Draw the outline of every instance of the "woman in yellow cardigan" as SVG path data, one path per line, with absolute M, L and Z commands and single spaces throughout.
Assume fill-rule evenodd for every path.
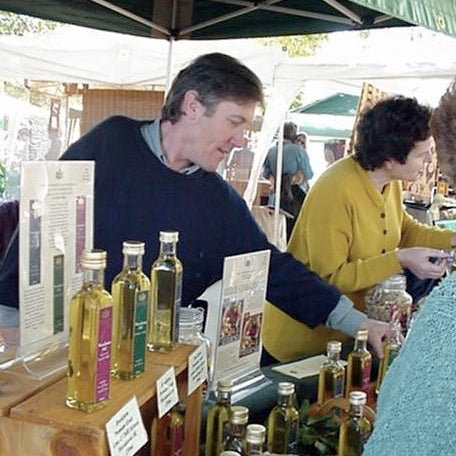
M 406 268 L 420 279 L 441 277 L 444 271 L 445 261 L 438 265 L 430 262 L 429 257 L 445 257 L 444 253 L 437 249 L 444 249 L 456 244 L 456 238 L 451 231 L 438 229 L 418 223 L 403 209 L 401 180 L 415 181 L 432 159 L 433 140 L 429 125 L 431 110 L 411 98 L 395 97 L 380 102 L 362 116 L 358 126 L 358 136 L 355 155 L 338 161 L 323 174 L 309 192 L 295 226 L 288 249 L 296 258 L 352 299 L 359 310 L 363 310 L 363 298 L 367 289 Z M 327 341 L 332 339 L 347 340 L 341 333 L 322 326 L 311 329 L 270 304 L 266 304 L 263 337 L 266 353 L 283 362 L 302 356 L 324 352 Z

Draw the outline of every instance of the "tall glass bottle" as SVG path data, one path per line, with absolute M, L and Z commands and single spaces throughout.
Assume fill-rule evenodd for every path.
M 113 351 L 112 376 L 126 380 L 141 376 L 145 372 L 148 316 L 150 282 L 148 278 L 142 271 L 142 258 L 144 254 L 144 243 L 137 241 L 124 241 L 123 246 L 124 261 L 122 271 L 116 276 L 112 284 L 112 290 L 114 306 L 113 317 Z
M 219 456 L 223 443 L 227 435 L 231 406 L 231 400 L 232 382 L 224 379 L 217 381 L 216 400 L 217 402 L 209 409 L 207 414 L 206 435 L 205 456 Z
M 366 442 L 369 437 L 372 430 L 371 423 L 363 415 L 363 409 L 366 402 L 366 393 L 359 391 L 355 391 L 350 393 L 349 399 L 350 405 L 349 415 L 347 419 L 343 421 L 340 427 L 339 434 L 338 451 L 337 456 L 361 456 Z
M 264 426 L 257 424 L 252 424 L 247 426 L 246 434 L 247 456 L 251 456 L 260 455 L 264 454 L 264 448 L 266 433 L 266 429 Z
M 70 407 L 79 409 L 89 412 L 102 407 L 109 401 L 110 393 L 110 380 L 112 329 L 112 297 L 104 288 L 104 270 L 106 266 L 106 252 L 101 250 L 83 251 L 81 261 L 83 272 L 83 284 L 81 289 L 72 299 L 70 303 L 69 360 L 66 404 Z
M 294 406 L 294 400 L 295 384 L 287 382 L 280 382 L 278 385 L 278 404 L 272 410 L 268 418 L 268 451 L 272 453 L 283 454 L 297 453 L 298 428 L 299 420 L 299 413 Z
M 389 324 L 389 333 L 387 337 L 383 343 L 383 352 L 384 356 L 380 362 L 377 381 L 376 388 L 376 393 L 378 394 L 382 383 L 388 370 L 391 365 L 393 361 L 397 356 L 400 350 L 402 344 L 401 337 L 401 323 L 395 319 L 392 319 Z
M 359 330 L 357 333 L 353 349 L 348 356 L 347 378 L 346 389 L 346 396 L 348 399 L 350 391 L 362 391 L 368 394 L 370 379 L 372 361 L 372 357 L 366 347 L 368 336 L 368 330 Z
M 178 241 L 178 232 L 174 231 L 166 232 L 160 231 L 160 251 L 159 256 L 152 266 L 151 277 L 151 302 L 148 346 L 150 350 L 157 351 L 172 351 L 178 341 L 179 323 L 179 313 L 181 300 L 182 286 L 182 277 L 183 271 L 182 264 L 176 255 L 176 245 Z
M 327 361 L 322 365 L 320 369 L 318 389 L 318 404 L 321 405 L 330 399 L 336 397 L 342 397 L 344 393 L 345 373 L 345 368 L 339 360 L 341 349 L 341 342 L 335 341 L 329 341 L 327 344 Z
M 238 406 L 232 406 L 231 411 L 228 429 L 228 434 L 223 443 L 222 447 L 222 451 L 226 451 L 228 450 L 238 452 L 242 456 L 246 456 L 246 429 L 249 413 L 248 407 Z

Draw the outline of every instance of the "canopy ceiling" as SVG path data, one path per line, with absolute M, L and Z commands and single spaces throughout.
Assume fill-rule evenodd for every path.
M 142 36 L 164 38 L 216 39 L 317 33 L 405 25 L 419 25 L 456 36 L 456 6 L 452 0 L 255 0 L 86 0 L 0 0 L 0 9 L 47 19 L 100 29 Z

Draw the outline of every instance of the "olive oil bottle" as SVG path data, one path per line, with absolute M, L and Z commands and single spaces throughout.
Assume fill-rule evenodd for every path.
M 343 397 L 344 393 L 345 373 L 345 368 L 339 360 L 341 349 L 341 342 L 335 341 L 329 341 L 327 344 L 327 361 L 320 367 L 318 390 L 318 405 L 321 405 L 330 399 L 336 397 Z
M 104 270 L 106 266 L 106 252 L 101 250 L 83 251 L 81 261 L 83 272 L 83 284 L 81 290 L 71 299 L 70 307 L 69 361 L 66 404 L 70 407 L 90 412 L 103 406 L 108 402 L 110 394 L 111 343 L 112 335 L 112 296 L 103 288 L 104 278 Z
M 347 378 L 346 389 L 346 397 L 348 398 L 351 391 L 362 391 L 368 394 L 370 379 L 372 361 L 372 357 L 366 347 L 368 335 L 368 330 L 359 330 L 356 335 L 354 348 L 348 356 Z
M 138 377 L 145 372 L 149 299 L 150 282 L 148 278 L 142 271 L 142 258 L 144 254 L 144 243 L 137 241 L 124 241 L 123 246 L 124 261 L 122 271 L 116 276 L 112 283 L 113 307 L 113 349 L 112 376 L 125 380 Z
M 278 403 L 272 410 L 268 418 L 268 444 L 268 451 L 272 453 L 285 454 L 297 453 L 298 430 L 299 418 L 299 413 L 294 406 L 294 400 L 295 384 L 287 382 L 280 382 L 278 385 Z
M 223 442 L 227 435 L 231 406 L 231 400 L 232 382 L 224 379 L 217 381 L 216 398 L 216 403 L 209 409 L 207 414 L 206 435 L 205 456 L 219 456 Z
M 247 456 L 246 449 L 246 427 L 248 422 L 249 412 L 248 407 L 238 406 L 232 406 L 231 410 L 228 429 L 228 434 L 225 439 L 222 446 L 222 451 L 230 450 L 231 451 L 237 452 L 242 456 Z
M 372 425 L 363 415 L 363 409 L 366 402 L 366 393 L 359 391 L 355 391 L 350 393 L 349 399 L 350 405 L 349 415 L 347 419 L 343 421 L 340 427 L 339 434 L 338 451 L 337 456 L 361 456 L 366 442 L 370 435 L 372 430 Z
M 174 349 L 178 341 L 179 323 L 179 313 L 181 300 L 183 267 L 176 255 L 176 245 L 178 241 L 178 232 L 172 231 L 168 232 L 160 231 L 160 251 L 159 256 L 152 266 L 151 277 L 151 302 L 148 346 L 151 351 L 162 351 L 166 352 Z
M 382 383 L 388 370 L 392 363 L 399 353 L 402 344 L 401 337 L 401 324 L 398 320 L 392 319 L 389 324 L 390 331 L 387 337 L 383 343 L 383 352 L 384 356 L 380 362 L 377 381 L 376 388 L 376 392 L 378 395 Z

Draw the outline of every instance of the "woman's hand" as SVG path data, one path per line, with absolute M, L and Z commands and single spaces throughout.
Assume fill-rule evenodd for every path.
M 446 269 L 446 259 L 448 258 L 448 254 L 440 250 L 422 247 L 415 247 L 411 248 L 398 249 L 397 256 L 402 267 L 408 269 L 420 279 L 437 279 L 442 276 Z

